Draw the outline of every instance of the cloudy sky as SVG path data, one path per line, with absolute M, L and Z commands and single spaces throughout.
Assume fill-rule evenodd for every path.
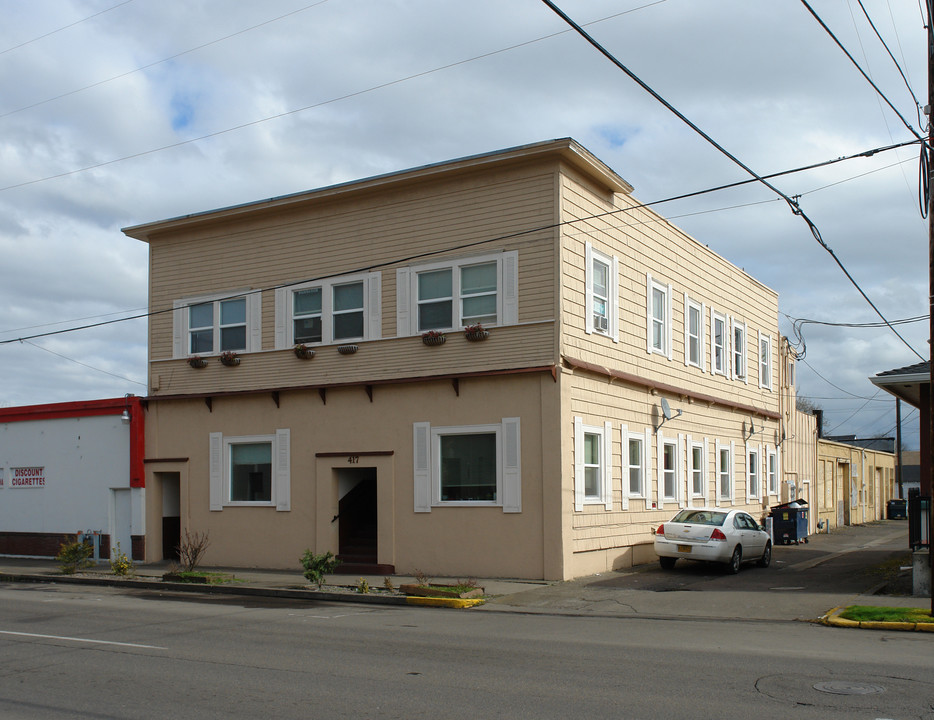
M 0 377 L 0 407 L 146 394 L 146 324 L 142 318 L 67 333 L 32 336 L 138 315 L 147 307 L 147 247 L 122 235 L 119 228 L 552 138 L 573 136 L 635 186 L 635 197 L 646 203 L 700 191 L 749 177 L 590 46 L 540 0 L 112 0 L 0 0 Z M 733 0 L 561 0 L 560 6 L 641 79 L 757 174 L 772 174 L 911 141 L 926 130 L 913 95 L 926 105 L 925 36 L 919 2 L 810 0 L 814 9 L 880 89 L 876 92 L 802 3 Z M 795 198 L 853 277 L 889 321 L 927 315 L 927 226 L 918 209 L 918 148 L 916 144 L 774 179 L 780 191 Z M 780 328 L 795 338 L 791 318 L 857 326 L 880 320 L 787 203 L 759 184 L 656 205 L 657 211 L 780 293 Z M 868 382 L 868 375 L 917 362 L 919 357 L 889 329 L 807 323 L 801 327 L 806 354 L 799 366 L 799 392 L 826 410 L 825 431 L 863 436 L 894 433 L 894 402 Z M 922 321 L 897 326 L 913 350 L 928 358 L 927 324 Z M 906 445 L 917 447 L 918 414 L 905 408 Z M 897 62 L 893 62 L 867 20 L 867 13 Z

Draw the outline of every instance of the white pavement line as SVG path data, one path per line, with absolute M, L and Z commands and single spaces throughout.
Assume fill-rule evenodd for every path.
M 70 637 L 10 631 L 4 631 L 0 630 L 0 635 L 8 635 L 46 639 L 62 640 L 94 644 L 110 645 L 126 647 L 161 650 L 167 650 L 168 648 L 164 647 L 130 643 Z

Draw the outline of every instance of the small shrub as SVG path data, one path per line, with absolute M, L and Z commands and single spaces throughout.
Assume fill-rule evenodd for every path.
M 395 592 L 396 589 L 393 583 L 391 578 L 387 576 L 384 580 L 383 584 L 385 589 L 390 593 Z
M 362 577 L 358 580 L 357 589 L 360 594 L 369 594 L 371 591 L 368 581 Z
M 304 569 L 304 577 L 310 581 L 316 583 L 319 588 L 326 582 L 325 578 L 325 574 L 331 573 L 340 565 L 340 561 L 329 551 L 324 554 L 317 555 L 307 548 L 300 561 Z
M 194 571 L 202 559 L 206 551 L 210 544 L 208 532 L 195 532 L 193 533 L 186 529 L 182 540 L 177 547 L 180 562 L 183 569 L 188 572 Z
M 430 579 L 425 573 L 418 569 L 415 569 L 414 576 L 416 580 L 416 584 L 422 586 L 426 586 L 430 584 Z
M 132 573 L 133 567 L 133 562 L 121 549 L 120 543 L 118 542 L 110 562 L 112 573 L 119 576 L 126 576 Z
M 66 543 L 62 543 L 56 559 L 58 561 L 61 572 L 65 574 L 75 574 L 77 570 L 86 568 L 94 565 L 93 560 L 90 559 L 93 554 L 93 547 L 89 542 L 79 540 L 79 536 L 77 533 L 73 542 Z

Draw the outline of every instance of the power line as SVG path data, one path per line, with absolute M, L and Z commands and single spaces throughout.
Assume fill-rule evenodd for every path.
M 134 1 L 135 0 L 125 0 L 116 5 L 88 16 L 79 20 L 53 30 L 4 50 L 0 51 L 0 55 L 2 55 L 25 46 L 32 43 L 92 19 Z
M 888 322 L 883 314 L 855 280 L 833 250 L 822 238 L 818 228 L 803 211 L 797 201 L 780 190 L 739 160 L 672 105 L 615 57 L 550 0 L 541 0 L 595 48 L 661 104 L 674 114 L 721 153 L 761 183 L 785 200 L 792 212 L 806 222 L 814 238 L 831 256 L 841 270 L 876 313 L 884 322 Z M 920 359 L 925 360 L 891 324 L 890 330 Z M 921 140 L 916 131 L 907 127 Z M 806 0 L 801 1 L 807 5 Z
M 400 264 L 416 259 L 470 248 L 585 221 L 613 217 L 656 205 L 706 194 L 746 184 L 753 181 L 742 181 L 658 200 L 573 219 L 510 234 L 486 239 L 458 246 L 431 251 L 406 258 L 393 260 L 380 264 L 292 282 L 231 295 L 230 298 L 265 292 L 308 282 L 314 282 L 354 273 L 371 271 L 383 267 Z M 16 338 L 0 340 L 0 345 L 46 337 L 99 327 L 126 321 L 146 318 L 173 311 L 173 307 L 157 310 L 151 310 L 120 318 Z M 862 152 L 848 157 L 831 160 L 777 173 L 773 176 L 785 175 L 851 159 L 862 157 L 870 157 L 874 154 L 917 142 L 910 142 Z M 669 221 L 659 216 L 660 223 Z
M 43 351 L 91 370 L 105 374 L 143 387 L 147 387 L 146 383 L 140 382 L 90 365 L 56 352 L 32 342 L 28 340 L 23 340 L 24 343 Z
M 854 66 L 882 99 L 890 108 L 902 122 L 911 133 L 920 140 L 924 140 L 919 132 L 912 127 L 887 97 L 862 68 L 845 47 L 806 0 L 801 0 L 802 3 L 815 19 L 843 52 Z

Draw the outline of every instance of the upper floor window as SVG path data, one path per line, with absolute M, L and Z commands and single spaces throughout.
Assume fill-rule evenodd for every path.
M 381 276 L 379 272 L 349 276 L 326 281 L 304 283 L 277 289 L 276 294 L 276 347 L 281 349 L 298 344 L 311 344 L 373 339 L 380 338 L 380 308 Z
M 759 386 L 763 388 L 771 389 L 772 385 L 772 361 L 771 336 L 765 335 L 760 332 L 759 337 Z
M 451 330 L 476 324 L 491 325 L 515 324 L 517 320 L 517 253 L 513 251 L 473 258 L 427 264 L 422 266 L 401 268 L 397 271 L 397 326 L 399 335 L 408 335 L 433 330 Z
M 746 324 L 733 320 L 733 364 L 732 369 L 734 378 L 748 381 L 746 373 L 747 362 L 746 355 Z
M 179 300 L 174 303 L 173 332 L 173 357 L 218 354 L 222 352 L 249 352 L 260 350 L 260 315 L 261 297 L 259 292 L 233 297 L 228 294 Z
M 726 316 L 712 311 L 711 316 L 711 371 L 715 374 L 728 375 L 728 324 Z
M 685 313 L 684 323 L 685 333 L 685 364 L 703 369 L 705 368 L 704 353 L 704 334 L 703 329 L 705 312 L 703 304 L 694 301 L 685 293 L 684 297 Z
M 652 278 L 651 274 L 647 274 L 647 352 L 665 355 L 670 360 L 672 356 L 672 286 L 662 284 Z
M 618 341 L 618 297 L 617 288 L 618 262 L 616 258 L 607 255 L 593 248 L 590 242 L 585 243 L 586 264 L 586 305 L 585 332 L 596 333 L 612 337 L 614 341 Z

